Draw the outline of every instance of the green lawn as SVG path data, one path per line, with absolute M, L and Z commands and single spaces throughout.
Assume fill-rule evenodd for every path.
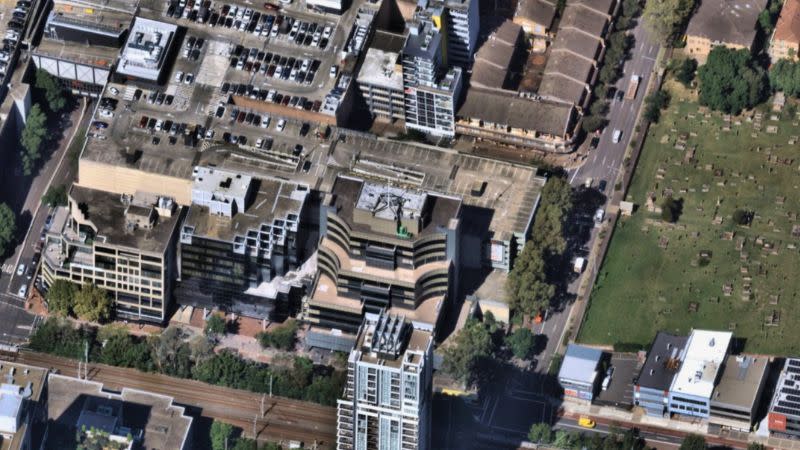
M 659 330 L 686 333 L 692 328 L 732 330 L 736 337 L 746 339 L 746 351 L 755 353 L 800 354 L 800 253 L 800 238 L 792 236 L 793 225 L 800 225 L 800 143 L 789 144 L 793 136 L 800 136 L 800 118 L 771 112 L 767 106 L 762 107 L 761 132 L 756 131 L 753 113 L 732 118 L 729 132 L 724 130 L 723 114 L 717 113 L 703 114 L 694 100 L 675 98 L 658 125 L 651 127 L 628 196 L 638 207 L 634 215 L 619 221 L 597 281 L 579 338 L 581 342 L 596 344 L 631 343 L 648 344 Z M 645 206 L 648 191 L 653 192 L 658 206 L 666 189 L 672 189 L 674 198 L 683 198 L 683 214 L 675 225 L 665 224 L 657 213 L 649 212 Z M 739 208 L 755 211 L 755 218 L 749 227 L 734 225 L 731 215 Z M 681 136 L 686 139 L 686 149 L 696 146 L 695 159 L 686 161 L 686 151 L 674 148 Z M 767 126 L 778 126 L 777 134 L 767 133 Z M 725 295 L 723 285 L 732 287 L 730 295 Z M 700 252 L 710 255 L 701 261 Z M 723 219 L 721 224 L 715 224 L 715 217 Z M 771 120 L 773 114 L 778 114 L 778 121 Z

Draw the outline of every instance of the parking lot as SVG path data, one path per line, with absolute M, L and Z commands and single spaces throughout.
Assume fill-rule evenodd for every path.
M 32 0 L 4 0 L 0 2 L 0 32 L 3 36 L 2 46 L 0 44 L 0 80 L 5 81 L 6 75 L 12 73 L 15 57 L 15 52 L 25 30 L 26 24 L 29 20 L 29 16 L 33 11 L 34 6 Z
M 631 408 L 633 405 L 633 381 L 638 374 L 640 366 L 638 361 L 635 356 L 615 353 L 611 355 L 609 368 L 613 368 L 613 373 L 606 389 L 601 389 L 595 401 L 599 404 L 624 408 Z M 606 374 L 601 374 L 604 378 Z

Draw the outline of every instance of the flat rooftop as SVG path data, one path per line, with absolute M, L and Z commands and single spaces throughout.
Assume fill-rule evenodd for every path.
M 703 330 L 693 330 L 687 342 L 683 362 L 680 369 L 674 378 L 670 390 L 674 393 L 679 393 L 706 398 L 710 398 L 713 391 L 717 375 L 725 360 L 733 336 L 731 332 L 723 332 Z
M 176 39 L 177 26 L 173 24 L 149 19 L 138 16 L 135 20 L 123 49 L 117 68 L 117 73 L 153 81 L 160 79 L 163 67 Z
M 574 344 L 569 344 L 563 359 L 559 373 L 558 378 L 566 380 L 591 384 L 594 383 L 597 376 L 597 367 L 602 356 L 602 351 L 595 349 Z
M 796 358 L 787 358 L 775 388 L 775 392 L 770 405 L 770 412 L 785 416 L 797 418 L 800 417 L 800 359 Z
M 432 332 L 414 327 L 401 316 L 394 316 L 390 314 L 385 314 L 378 317 L 374 314 L 368 314 L 359 334 L 354 348 L 360 351 L 351 353 L 351 357 L 360 362 L 383 365 L 397 368 L 405 364 L 414 368 L 420 368 L 424 362 L 424 356 L 432 345 L 433 337 Z
M 327 157 L 329 169 L 319 184 L 319 190 L 331 192 L 339 172 L 331 169 L 338 167 L 350 169 L 342 172 L 361 177 L 460 198 L 463 206 L 488 212 L 492 211 L 488 226 L 494 239 L 507 240 L 515 233 L 524 233 L 530 225 L 539 194 L 546 180 L 536 174 L 536 167 L 521 165 L 462 154 L 451 150 L 380 139 L 372 139 L 360 137 L 348 137 L 346 142 L 337 144 L 334 152 Z M 475 192 L 476 187 L 482 188 Z
M 379 183 L 348 177 L 338 177 L 333 186 L 332 192 L 338 215 L 347 222 L 353 230 L 384 235 L 383 231 L 374 227 L 368 222 L 361 222 L 355 212 L 359 210 L 366 212 L 369 216 L 386 221 L 395 222 L 395 219 L 422 221 L 423 225 L 418 234 L 424 236 L 448 227 L 451 220 L 458 218 L 461 203 L 460 199 L 406 186 L 395 186 L 385 183 Z
M 34 49 L 34 53 L 39 55 L 52 57 L 58 59 L 62 59 L 94 66 L 110 68 L 116 59 L 119 53 L 119 49 L 111 47 L 86 45 L 79 45 L 73 42 L 60 41 L 49 39 L 42 39 L 39 45 Z
M 653 341 L 644 364 L 640 372 L 638 379 L 638 385 L 647 388 L 664 391 L 668 391 L 675 375 L 680 367 L 683 351 L 688 340 L 688 336 L 678 336 L 663 332 L 659 332 Z
M 403 87 L 402 70 L 399 61 L 400 53 L 381 50 L 375 47 L 370 47 L 367 51 L 357 78 L 358 84 L 368 84 L 398 91 L 402 91 Z
M 209 208 L 193 204 L 189 208 L 183 224 L 183 234 L 188 226 L 193 228 L 192 235 L 228 242 L 245 242 L 249 236 L 255 238 L 279 230 L 283 231 L 291 226 L 287 221 L 298 227 L 301 213 L 310 190 L 308 186 L 287 181 L 269 178 L 254 180 L 255 194 L 247 208 L 230 217 L 221 217 L 209 213 Z
M 55 1 L 49 19 L 53 23 L 79 30 L 83 29 L 96 33 L 106 33 L 112 36 L 118 36 L 130 26 L 137 8 L 138 1 L 125 2 L 114 0 L 109 2 L 99 1 Z
M 83 212 L 84 216 L 96 229 L 96 235 L 95 240 L 118 246 L 138 249 L 144 252 L 161 253 L 165 250 L 178 224 L 180 213 L 180 209 L 177 205 L 170 216 L 161 216 L 156 213 L 156 218 L 153 228 L 137 227 L 129 226 L 126 216 L 129 205 L 124 204 L 120 195 L 88 188 L 73 184 L 69 196 L 76 205 L 85 206 Z M 151 205 L 138 204 L 138 200 L 134 198 L 132 206 L 136 213 L 141 212 L 139 206 L 146 208 L 154 207 L 155 202 Z M 77 211 L 72 211 L 73 217 Z
M 3 361 L 0 364 L 0 412 L 0 416 L 8 416 L 8 419 L 15 421 L 19 408 L 26 408 L 25 401 L 39 402 L 47 380 L 48 369 Z M 43 429 L 39 429 L 38 424 L 32 424 L 23 421 L 10 438 L 11 430 L 0 430 L 7 436 L 0 438 L 0 450 L 15 450 L 20 449 L 25 436 L 30 431 L 26 428 L 33 425 L 33 446 L 41 442 Z M 30 392 L 25 391 L 30 385 Z M 23 396 L 28 396 L 26 400 Z
M 769 359 L 763 356 L 731 355 L 727 357 L 721 377 L 711 396 L 712 404 L 730 405 L 749 410 L 756 408 L 763 383 L 766 378 L 769 364 Z
M 104 401 L 119 405 L 123 411 L 120 426 L 143 431 L 142 448 L 155 449 L 173 449 L 180 450 L 185 448 L 192 424 L 192 418 L 184 414 L 184 407 L 175 406 L 171 397 L 125 388 L 119 393 L 104 390 L 102 383 L 81 380 L 67 376 L 51 374 L 49 380 L 48 418 L 69 429 L 75 427 L 78 422 L 85 405 Z M 74 431 L 71 435 L 74 441 Z

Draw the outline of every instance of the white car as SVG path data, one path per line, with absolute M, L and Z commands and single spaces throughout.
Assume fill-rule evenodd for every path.
M 255 147 L 260 149 L 261 147 L 262 149 L 263 142 L 263 138 L 258 138 L 255 144 Z
M 280 119 L 278 122 L 276 127 L 277 131 L 282 132 L 283 132 L 285 128 L 286 122 L 284 119 Z
M 612 139 L 613 143 L 619 143 L 621 139 L 622 133 L 622 131 L 618 129 L 615 129 L 613 132 Z
M 330 78 L 334 78 L 337 76 L 338 70 L 337 66 L 331 66 L 329 73 Z
M 602 223 L 604 216 L 604 211 L 602 208 L 598 208 L 594 216 L 594 220 L 595 224 L 599 225 Z
M 114 117 L 114 113 L 110 111 L 105 109 L 100 109 L 98 115 L 105 118 L 112 118 Z
M 264 116 L 263 115 L 262 120 L 260 127 L 265 129 L 269 127 L 270 121 L 271 120 L 269 116 Z
M 180 83 L 182 82 L 184 77 L 184 73 L 182 71 L 178 71 L 175 75 L 174 79 L 176 83 Z
M 208 129 L 210 130 L 207 130 L 206 135 L 205 134 L 206 139 L 211 139 L 214 137 L 215 133 L 216 132 L 212 129 Z
M 26 286 L 28 285 L 23 285 L 19 288 L 18 292 L 18 296 L 23 297 L 23 298 L 26 297 L 28 287 Z
M 18 267 L 16 273 L 17 276 L 22 276 L 24 273 L 26 267 L 25 264 L 21 263 Z
M 119 90 L 115 87 L 111 87 L 109 90 L 113 95 L 117 95 L 119 94 Z
M 332 28 L 329 24 L 328 26 L 325 26 L 322 36 L 325 39 L 329 39 L 332 33 Z

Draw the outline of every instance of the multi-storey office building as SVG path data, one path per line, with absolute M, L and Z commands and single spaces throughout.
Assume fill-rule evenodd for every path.
M 217 308 L 250 317 L 271 318 L 285 315 L 288 298 L 276 298 L 277 292 L 269 287 L 269 283 L 300 265 L 306 235 L 301 220 L 310 188 L 304 185 L 268 178 L 257 180 L 252 177 L 216 168 L 199 167 L 195 169 L 192 191 L 192 204 L 181 227 L 179 250 L 180 283 L 175 295 L 180 304 L 209 309 Z
M 680 367 L 684 349 L 688 338 L 684 336 L 678 336 L 663 332 L 658 332 L 648 352 L 647 357 L 634 386 L 634 404 L 644 409 L 647 415 L 658 417 L 662 417 L 666 414 L 668 407 L 669 390 L 675 375 Z
M 669 413 L 705 418 L 709 417 L 712 393 L 718 381 L 721 370 L 729 351 L 733 333 L 702 330 L 693 330 L 687 341 L 681 365 L 672 382 L 669 394 Z
M 430 16 L 434 24 L 446 36 L 446 64 L 451 67 L 456 66 L 466 69 L 471 65 L 474 52 L 475 52 L 480 25 L 479 4 L 478 0 L 423 0 L 419 5 L 420 9 Z
M 310 296 L 304 303 L 303 317 L 313 327 L 306 336 L 310 346 L 346 351 L 351 347 L 365 313 L 376 313 L 385 310 L 434 328 L 438 322 L 447 299 L 455 289 L 453 285 L 457 279 L 460 199 L 430 192 L 339 176 L 323 204 L 320 231 L 322 236 L 318 251 L 319 273 Z
M 751 427 L 756 421 L 756 415 L 766 381 L 769 364 L 769 358 L 760 356 L 738 355 L 728 355 L 719 380 L 712 393 L 710 406 L 709 421 L 710 426 L 747 432 L 751 431 Z
M 432 357 L 433 339 L 431 329 L 407 322 L 403 317 L 382 314 L 367 314 L 354 349 L 350 353 L 348 360 L 348 374 L 343 399 L 338 400 L 337 427 L 337 449 L 342 450 L 422 450 L 430 448 L 431 399 L 432 395 Z
M 357 78 L 357 82 L 363 97 L 372 115 L 378 117 L 391 120 L 405 120 L 403 76 L 400 53 L 405 41 L 404 36 L 377 30 L 375 34 L 372 45 L 367 51 Z
M 563 388 L 565 397 L 581 401 L 591 401 L 597 389 L 598 376 L 600 372 L 600 364 L 603 356 L 603 352 L 599 350 L 575 344 L 569 344 L 565 353 L 558 375 L 558 381 Z
M 768 427 L 770 432 L 775 435 L 796 438 L 800 438 L 800 358 L 787 358 L 780 374 L 770 406 L 768 416 Z
M 69 207 L 57 207 L 50 230 L 47 234 L 43 254 L 42 272 L 45 285 L 51 285 L 57 278 L 79 283 L 92 283 L 109 291 L 114 302 L 117 317 L 132 320 L 161 323 L 166 320 L 175 276 L 175 242 L 181 209 L 170 199 L 142 193 L 132 196 L 114 194 L 74 185 L 69 194 Z
M 448 69 L 444 66 L 442 34 L 434 26 L 434 22 L 426 19 L 421 19 L 409 26 L 408 33 L 402 54 L 402 63 L 406 127 L 436 136 L 451 137 L 455 135 L 455 113 L 460 96 L 462 84 L 462 73 L 459 67 Z

